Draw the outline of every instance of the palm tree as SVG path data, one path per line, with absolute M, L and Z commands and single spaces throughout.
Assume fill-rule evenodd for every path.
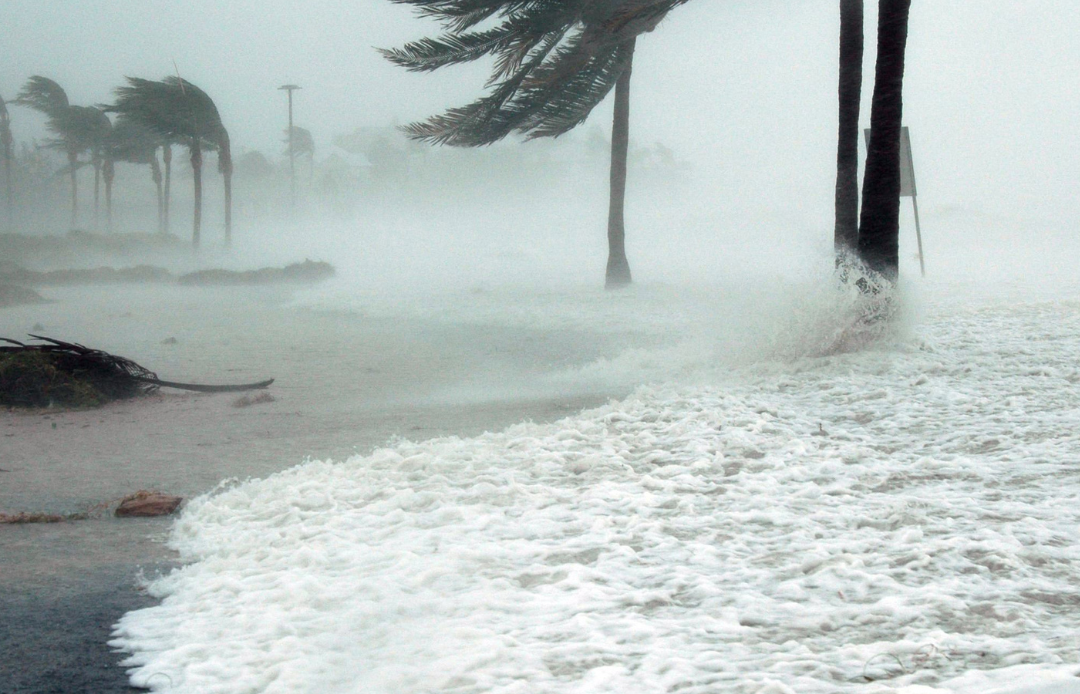
M 315 143 L 311 132 L 303 127 L 297 126 L 292 126 L 292 137 L 293 153 L 298 156 L 306 156 L 309 160 L 309 183 L 313 178 L 313 173 L 315 150 Z M 285 144 L 289 143 L 289 129 L 285 129 Z
M 837 266 L 845 265 L 857 246 L 859 234 L 858 206 L 859 202 L 858 173 L 858 143 L 864 43 L 863 34 L 863 0 L 840 0 L 839 101 L 839 128 L 837 154 L 837 172 L 835 194 L 835 215 L 834 242 Z
M 162 159 L 164 166 L 164 183 L 162 213 L 162 233 L 166 235 L 170 233 L 170 212 L 171 190 L 172 148 L 173 143 L 166 139 L 162 145 Z
M 112 130 L 112 123 L 108 116 L 100 109 L 93 107 L 86 107 L 93 110 L 87 113 L 87 117 L 92 119 L 92 125 L 89 134 L 89 147 L 92 165 L 95 173 L 94 190 L 94 227 L 97 228 L 99 209 L 99 181 L 104 177 L 106 190 L 107 222 L 107 229 L 111 232 L 111 188 L 115 171 L 114 163 L 109 157 L 109 153 Z
M 13 163 L 13 138 L 10 123 L 10 115 L 4 100 L 0 95 L 0 155 L 3 159 L 4 165 L 7 212 L 9 226 L 13 224 L 14 210 L 13 175 L 12 169 Z
M 858 246 L 859 255 L 865 264 L 894 284 L 898 276 L 899 257 L 898 248 L 901 180 L 900 175 L 900 142 L 903 106 L 902 94 L 909 13 L 911 0 L 879 0 L 879 16 L 875 81 L 871 112 L 871 133 L 863 187 Z
M 26 83 L 14 102 L 41 112 L 47 117 L 47 127 L 56 137 L 46 143 L 47 147 L 64 151 L 68 159 L 68 169 L 71 179 L 72 203 L 71 224 L 74 229 L 78 216 L 77 171 L 80 166 L 79 155 L 91 146 L 95 131 L 100 127 L 99 110 L 91 107 L 71 106 L 65 91 L 53 80 L 40 76 L 33 76 Z
M 421 15 L 441 20 L 446 34 L 409 43 L 402 48 L 381 51 L 392 62 L 414 71 L 427 71 L 492 55 L 496 58 L 488 84 L 491 93 L 468 105 L 405 128 L 411 138 L 438 144 L 482 147 L 517 131 L 531 138 L 560 136 L 583 122 L 612 89 L 616 91 L 611 156 L 608 238 L 609 252 L 605 284 L 609 289 L 631 283 L 631 272 L 626 258 L 624 213 L 629 121 L 629 88 L 636 37 L 654 29 L 669 11 L 687 0 L 467 0 L 390 0 L 415 7 Z M 501 23 L 489 28 L 476 28 L 497 16 Z
M 139 123 L 128 118 L 120 117 L 112 130 L 109 145 L 109 160 L 148 165 L 151 169 L 151 177 L 156 189 L 158 220 L 158 232 L 164 232 L 164 212 L 162 182 L 162 171 L 157 156 L 157 150 L 161 143 L 160 136 Z
M 127 77 L 128 84 L 115 89 L 117 100 L 109 109 L 145 126 L 169 142 L 182 142 L 188 147 L 194 178 L 194 198 L 193 245 L 198 247 L 201 235 L 203 149 L 216 149 L 219 153 L 219 168 L 225 179 L 225 205 L 226 243 L 231 242 L 231 186 L 232 164 L 229 136 L 222 124 L 216 105 L 206 93 L 191 83 L 178 77 L 170 76 L 158 81 Z M 166 149 L 166 163 L 172 159 Z

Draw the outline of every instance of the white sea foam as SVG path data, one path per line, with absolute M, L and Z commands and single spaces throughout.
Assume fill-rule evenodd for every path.
M 905 692 L 1077 692 L 1080 552 L 1075 540 L 1080 514 L 1080 303 L 1060 298 L 1042 303 L 944 301 L 926 310 L 918 329 L 871 349 L 830 354 L 805 335 L 833 335 L 847 323 L 820 327 L 811 309 L 764 341 L 782 361 L 711 364 L 717 352 L 665 343 L 654 352 L 658 385 L 639 388 L 631 397 L 548 425 L 525 424 L 475 438 L 404 442 L 343 462 L 313 461 L 261 481 L 246 482 L 192 502 L 175 526 L 171 542 L 188 564 L 149 586 L 162 604 L 126 615 L 117 627 L 113 644 L 129 652 L 134 684 L 170 692 L 499 692 Z M 625 353 L 615 371 L 640 369 L 650 350 Z M 687 350 L 682 360 L 663 350 Z

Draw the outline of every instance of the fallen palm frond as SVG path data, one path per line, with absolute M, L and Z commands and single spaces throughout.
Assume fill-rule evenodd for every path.
M 153 393 L 161 387 L 166 387 L 203 392 L 233 392 L 265 388 L 274 383 L 272 379 L 249 384 L 211 385 L 180 383 L 160 380 L 155 373 L 128 359 L 78 344 L 35 335 L 29 336 L 46 344 L 29 345 L 4 337 L 0 341 L 10 343 L 0 346 L 0 405 L 23 407 L 45 407 L 53 405 L 81 407 L 93 407 L 115 400 Z

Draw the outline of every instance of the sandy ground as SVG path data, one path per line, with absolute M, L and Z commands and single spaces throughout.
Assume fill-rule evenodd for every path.
M 204 395 L 166 391 L 147 399 L 118 403 L 93 411 L 7 412 L 0 414 L 0 512 L 79 512 L 145 488 L 190 497 L 211 489 L 223 479 L 265 476 L 312 458 L 341 458 L 369 451 L 394 437 L 423 439 L 444 435 L 474 435 L 525 420 L 552 420 L 621 394 L 616 392 L 542 392 L 513 396 L 513 384 L 525 384 L 551 370 L 619 353 L 619 335 L 581 332 L 541 333 L 522 329 L 369 318 L 353 313 L 329 313 L 290 308 L 289 293 L 281 290 L 103 287 L 47 291 L 51 304 L 5 309 L 0 313 L 0 336 L 20 338 L 31 332 L 81 343 L 129 357 L 169 380 L 214 383 L 278 379 L 269 391 L 274 401 L 240 407 L 237 394 Z M 169 521 L 100 519 L 45 525 L 0 526 L 0 693 L 127 691 L 125 675 L 105 643 L 113 623 L 123 612 L 151 601 L 138 588 L 137 576 L 166 570 L 173 558 L 163 543 Z

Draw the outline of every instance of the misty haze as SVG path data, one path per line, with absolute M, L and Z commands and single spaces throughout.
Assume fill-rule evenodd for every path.
M 0 643 L 0 694 L 63 692 L 474 694 L 642 692 L 1080 694 L 1080 274 L 1079 4 L 1066 0 L 815 0 L 790 4 L 769 0 L 425 0 L 166 2 L 8 0 L 0 9 Z

